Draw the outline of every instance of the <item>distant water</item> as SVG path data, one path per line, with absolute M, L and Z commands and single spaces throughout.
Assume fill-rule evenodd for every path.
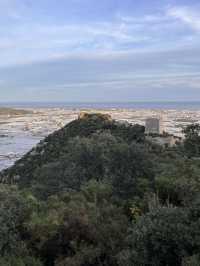
M 157 101 L 153 102 L 83 102 L 29 102 L 7 102 L 1 103 L 0 101 L 0 107 L 22 108 L 56 108 L 77 109 L 91 108 L 102 109 L 114 109 L 112 108 L 118 109 L 116 108 L 125 109 L 176 109 L 181 110 L 185 109 L 190 110 L 199 109 L 200 111 L 200 101 L 176 102 L 160 102 Z

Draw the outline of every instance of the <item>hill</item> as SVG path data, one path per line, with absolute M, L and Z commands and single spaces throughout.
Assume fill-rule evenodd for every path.
M 184 142 L 172 147 L 165 147 L 154 144 L 145 139 L 144 127 L 138 125 L 122 124 L 113 120 L 107 115 L 82 113 L 78 118 L 47 137 L 11 167 L 0 174 L 1 179 L 0 192 L 0 266 L 103 266 L 140 266 L 191 266 L 200 265 L 200 135 L 200 125 L 190 125 L 185 130 L 185 138 Z
M 116 137 L 121 138 L 128 142 L 135 141 L 140 143 L 143 142 L 145 137 L 144 132 L 145 130 L 143 126 L 137 125 L 132 125 L 122 124 L 117 122 L 113 120 L 108 116 L 100 114 L 84 114 L 79 117 L 79 119 L 75 120 L 68 124 L 63 128 L 55 132 L 47 137 L 43 140 L 35 147 L 22 158 L 16 162 L 14 166 L 2 172 L 0 175 L 2 182 L 10 183 L 14 183 L 16 182 L 21 185 L 26 185 L 30 183 L 34 178 L 35 172 L 40 168 L 49 163 L 57 162 L 61 156 L 67 152 L 70 140 L 76 137 L 91 137 L 93 134 L 98 133 L 106 132 Z

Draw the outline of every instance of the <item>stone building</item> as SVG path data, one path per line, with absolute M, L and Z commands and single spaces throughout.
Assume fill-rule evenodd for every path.
M 145 124 L 145 133 L 148 134 L 161 134 L 163 133 L 163 129 L 162 120 L 158 118 L 147 118 Z

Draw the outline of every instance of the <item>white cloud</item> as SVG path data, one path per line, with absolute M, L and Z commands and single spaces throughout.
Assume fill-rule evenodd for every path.
M 97 22 L 91 21 L 80 23 L 64 21 L 61 22 L 45 20 L 45 15 L 41 22 L 34 16 L 34 20 L 24 21 L 15 24 L 4 26 L 0 26 L 0 48 L 1 65 L 17 64 L 27 62 L 44 60 L 50 58 L 56 57 L 57 55 L 93 53 L 101 54 L 116 52 L 120 53 L 129 51 L 142 52 L 145 50 L 149 51 L 174 49 L 189 45 L 191 46 L 199 44 L 199 39 L 198 34 L 192 33 L 187 31 L 180 36 L 178 32 L 183 30 L 182 23 L 186 23 L 196 29 L 200 29 L 200 20 L 197 14 L 184 7 L 174 7 L 167 10 L 163 9 L 156 13 L 144 14 L 140 17 L 138 16 L 118 15 L 110 20 Z M 0 0 L 0 18 L 2 13 L 18 18 L 25 13 L 26 7 L 23 0 Z
M 187 6 L 181 7 L 183 6 L 176 6 L 178 7 L 173 7 L 169 9 L 167 13 L 168 15 L 169 16 L 179 20 L 182 22 L 183 22 L 189 26 L 193 29 L 199 31 L 200 31 L 200 9 L 194 10 L 193 8 L 185 7 Z
M 118 14 L 118 17 L 123 21 L 127 23 L 130 23 L 135 25 L 142 25 L 152 23 L 161 23 L 166 22 L 170 19 L 164 14 L 157 13 L 159 14 L 153 14 L 145 15 L 141 17 L 127 16 L 122 16 Z
M 41 60 L 52 56 L 50 55 L 67 53 L 90 52 L 98 51 L 99 52 L 125 50 L 130 49 L 130 47 L 141 43 L 143 44 L 151 41 L 151 37 L 143 33 L 137 32 L 130 29 L 128 24 L 120 21 L 114 23 L 110 22 L 105 22 L 82 24 L 64 24 L 60 25 L 44 24 L 22 24 L 14 26 L 8 28 L 0 27 L 0 46 L 3 50 L 0 51 L 1 60 L 1 64 L 7 63 L 17 62 L 23 60 L 24 61 L 23 57 L 30 60 L 35 59 Z

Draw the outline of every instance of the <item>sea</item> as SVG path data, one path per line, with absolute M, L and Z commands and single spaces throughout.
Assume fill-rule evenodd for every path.
M 79 109 L 86 109 L 84 108 L 93 109 L 167 109 L 165 110 L 172 109 L 178 110 L 185 109 L 190 110 L 199 109 L 200 111 L 200 100 L 198 101 L 142 101 L 120 102 L 0 102 L 0 107 L 21 108 L 56 108 Z

